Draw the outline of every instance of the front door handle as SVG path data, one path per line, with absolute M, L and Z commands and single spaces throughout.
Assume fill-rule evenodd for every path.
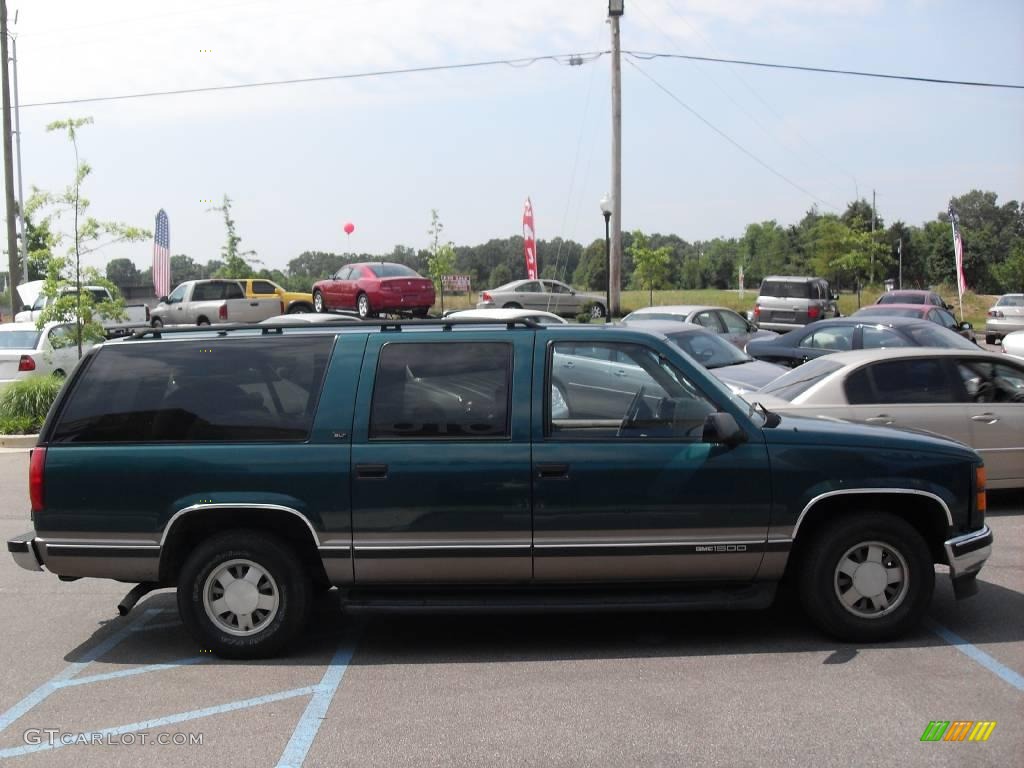
M 366 479 L 386 479 L 388 472 L 388 464 L 357 464 L 355 467 L 356 477 Z
M 981 422 L 987 424 L 993 424 L 998 422 L 999 418 L 995 415 L 991 413 L 984 413 L 978 415 L 972 416 L 971 420 L 975 422 Z
M 537 473 L 539 478 L 560 478 L 567 477 L 569 469 L 569 464 L 559 463 L 543 463 L 537 465 Z
M 886 414 L 882 414 L 877 416 L 867 418 L 866 421 L 867 423 L 878 424 L 890 425 L 894 422 L 894 418 L 890 417 Z

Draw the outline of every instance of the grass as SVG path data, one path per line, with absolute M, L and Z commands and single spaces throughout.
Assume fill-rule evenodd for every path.
M 41 428 L 50 407 L 57 395 L 63 383 L 63 378 L 48 376 L 34 376 L 14 382 L 0 392 L 0 434 L 24 434 L 36 432 Z
M 727 307 L 743 314 L 752 309 L 757 295 L 757 288 L 745 291 L 742 298 L 737 290 L 702 289 L 698 290 L 666 290 L 654 292 L 654 305 L 697 304 Z M 983 331 L 987 311 L 999 297 L 969 293 L 964 296 L 964 319 L 972 324 L 976 330 Z M 623 291 L 621 295 L 621 306 L 623 315 L 650 304 L 648 291 Z M 445 309 L 462 309 L 475 307 L 478 294 L 474 294 L 445 295 Z M 854 293 L 841 293 L 839 302 L 842 315 L 850 315 L 858 309 L 858 296 Z M 859 306 L 866 306 L 876 301 L 882 290 L 877 288 L 862 290 Z M 960 314 L 956 293 L 943 289 L 939 292 L 947 303 L 954 307 L 954 314 L 959 320 Z M 433 307 L 433 312 L 440 314 L 440 302 Z

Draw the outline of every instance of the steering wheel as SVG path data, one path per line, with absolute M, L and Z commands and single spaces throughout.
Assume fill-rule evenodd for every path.
M 635 421 L 643 404 L 643 399 L 645 392 L 645 386 L 643 384 L 631 401 L 625 413 L 625 415 L 620 425 L 616 436 L 622 436 L 623 432 Z

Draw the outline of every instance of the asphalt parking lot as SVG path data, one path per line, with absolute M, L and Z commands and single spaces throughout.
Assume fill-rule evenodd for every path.
M 217 765 L 228 766 L 480 766 L 484 765 L 595 766 L 1019 766 L 1024 742 L 1024 500 L 1016 494 L 993 497 L 989 521 L 996 534 L 995 553 L 983 572 L 978 596 L 956 604 L 947 580 L 940 578 L 927 627 L 901 642 L 864 647 L 835 643 L 819 635 L 797 612 L 783 605 L 758 613 L 608 614 L 561 616 L 343 616 L 332 592 L 320 600 L 309 633 L 287 658 L 254 663 L 221 661 L 197 648 L 179 624 L 171 591 L 152 593 L 125 619 L 114 608 L 129 586 L 94 580 L 60 583 L 52 575 L 23 572 L 7 555 L 0 559 L 0 648 L 6 661 L 0 671 L 0 760 L 11 765 L 68 767 Z M 0 451 L 0 534 L 5 538 L 28 530 L 27 451 Z M 988 742 L 921 742 L 922 733 L 931 720 L 996 721 Z

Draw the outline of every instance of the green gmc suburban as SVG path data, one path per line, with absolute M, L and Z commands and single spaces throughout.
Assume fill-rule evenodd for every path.
M 304 629 L 314 592 L 336 586 L 347 608 L 409 610 L 764 608 L 784 576 L 794 584 L 807 613 L 820 629 L 840 639 L 859 642 L 889 638 L 914 628 L 930 605 L 937 563 L 947 566 L 957 597 L 970 595 L 993 542 L 985 520 L 985 472 L 978 454 L 960 444 L 927 434 L 828 420 L 779 416 L 740 399 L 663 336 L 625 326 L 560 326 L 451 320 L 293 326 L 222 326 L 208 330 L 149 329 L 93 348 L 74 371 L 51 410 L 29 463 L 33 531 L 7 542 L 19 565 L 70 580 L 91 576 L 136 584 L 119 607 L 124 614 L 149 589 L 175 586 L 181 618 L 200 645 L 226 657 L 272 656 Z

